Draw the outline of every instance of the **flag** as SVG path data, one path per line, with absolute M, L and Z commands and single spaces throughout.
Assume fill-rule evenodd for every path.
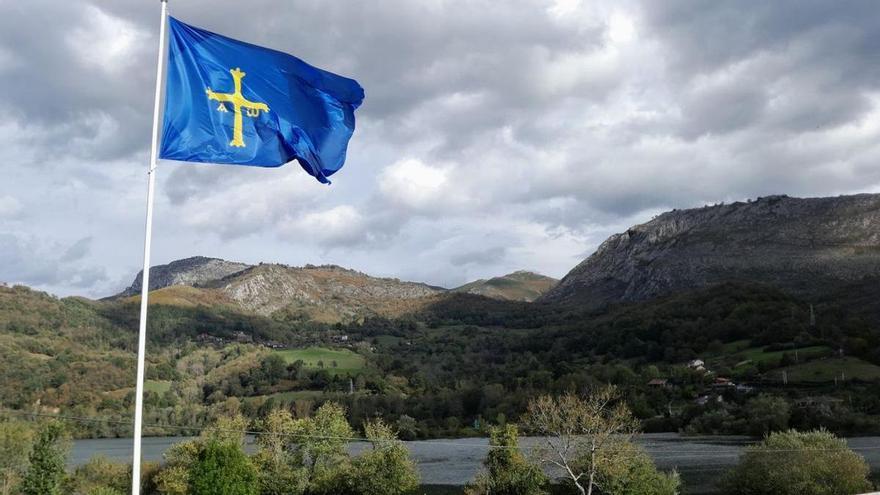
M 356 81 L 314 67 L 291 55 L 236 40 L 191 26 L 171 17 L 163 128 L 159 158 L 174 160 L 268 167 L 278 167 L 296 158 L 304 170 L 323 183 L 330 183 L 327 178 L 343 166 L 348 143 L 355 129 L 355 111 L 364 100 L 364 90 Z

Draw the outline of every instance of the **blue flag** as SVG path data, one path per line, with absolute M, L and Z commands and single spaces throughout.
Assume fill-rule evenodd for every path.
M 344 165 L 347 146 L 355 128 L 354 112 L 365 98 L 363 88 L 355 81 L 314 67 L 291 55 L 239 41 L 188 25 L 169 17 L 170 35 L 163 132 L 159 156 L 163 159 L 269 167 L 276 167 L 296 159 L 307 172 L 322 182 L 329 183 L 328 177 Z

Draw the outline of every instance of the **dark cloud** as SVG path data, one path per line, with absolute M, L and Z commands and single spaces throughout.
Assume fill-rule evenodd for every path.
M 461 266 L 473 264 L 486 265 L 500 262 L 506 257 L 507 247 L 499 246 L 495 246 L 487 249 L 458 253 L 451 256 L 450 261 L 453 266 Z
M 39 286 L 60 287 L 69 290 L 87 291 L 96 285 L 107 280 L 106 271 L 101 267 L 85 265 L 77 262 L 86 254 L 77 252 L 83 250 L 83 239 L 63 250 L 65 254 L 58 260 L 53 254 L 54 248 L 59 247 L 43 239 L 21 237 L 8 233 L 0 232 L 0 280 L 9 283 L 22 283 Z
M 549 0 L 418 2 L 401 0 L 352 2 L 257 0 L 243 4 L 171 0 L 171 13 L 184 21 L 237 38 L 294 53 L 312 64 L 359 79 L 367 93 L 346 165 L 330 187 L 317 184 L 294 165 L 272 169 L 160 163 L 153 258 L 158 262 L 195 254 L 295 264 L 333 262 L 380 274 L 451 286 L 524 267 L 560 276 L 609 234 L 664 210 L 769 194 L 820 195 L 879 189 L 880 96 L 880 21 L 874 1 L 599 1 Z M 129 279 L 141 256 L 145 174 L 155 71 L 158 2 L 105 0 L 37 1 L 8 3 L 0 20 L 0 73 L 6 118 L 0 123 L 0 233 L 0 277 L 70 293 L 90 285 L 92 294 Z
M 69 263 L 79 261 L 86 257 L 90 252 L 93 239 L 90 235 L 79 240 L 66 249 L 63 255 L 61 256 L 60 261 L 64 263 Z

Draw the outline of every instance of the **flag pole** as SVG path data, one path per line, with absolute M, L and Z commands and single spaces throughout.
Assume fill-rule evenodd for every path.
M 142 280 L 138 346 L 135 411 L 133 438 L 132 476 L 132 484 L 131 491 L 132 495 L 139 495 L 140 491 L 141 463 L 141 448 L 146 340 L 146 330 L 148 306 L 149 280 L 153 209 L 158 149 L 159 117 L 161 88 L 165 57 L 165 40 L 167 20 L 167 0 L 160 0 L 161 6 L 161 18 L 152 128 L 152 138 L 148 176 L 147 202 Z

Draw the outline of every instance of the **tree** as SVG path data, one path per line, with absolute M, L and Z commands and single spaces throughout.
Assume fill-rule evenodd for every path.
M 599 467 L 596 475 L 597 483 L 604 495 L 675 495 L 679 493 L 680 479 L 677 473 L 666 474 L 658 470 L 652 460 L 642 448 L 630 441 L 613 440 L 609 445 L 606 458 Z
M 207 443 L 229 444 L 237 446 L 240 450 L 244 440 L 244 433 L 246 429 L 246 421 L 241 414 L 229 417 L 221 417 L 204 430 L 199 438 L 195 440 L 174 444 L 164 453 L 165 465 L 152 478 L 157 492 L 163 495 L 186 495 L 190 494 L 191 475 L 194 468 L 199 461 Z
M 287 366 L 286 362 L 282 356 L 273 352 L 264 358 L 261 363 L 261 369 L 264 375 L 271 385 L 276 384 L 287 375 Z
M 381 420 L 364 423 L 364 431 L 367 438 L 372 443 L 372 450 L 360 455 L 352 461 L 352 471 L 356 495 L 404 495 L 418 488 L 419 480 L 415 465 L 409 457 L 409 452 L 406 448 L 398 439 L 392 428 Z
M 72 474 L 65 482 L 65 493 L 70 493 L 78 495 L 90 495 L 101 489 L 122 493 L 130 492 L 131 468 L 128 464 L 112 462 L 103 455 L 97 455 L 90 458 L 88 462 L 76 468 Z
M 508 424 L 503 427 L 494 428 L 490 429 L 490 449 L 484 462 L 486 472 L 477 477 L 474 483 L 468 486 L 465 493 L 469 495 L 543 495 L 548 493 L 545 489 L 549 481 L 540 468 L 528 462 L 518 448 L 518 433 L 516 425 Z
M 772 433 L 760 444 L 746 448 L 738 464 L 721 482 L 725 492 L 731 495 L 828 495 L 859 493 L 869 490 L 872 486 L 868 480 L 869 468 L 863 458 L 848 448 L 845 441 L 824 430 L 807 432 L 789 431 Z
M 189 488 L 189 470 L 197 462 L 202 446 L 202 442 L 197 440 L 173 444 L 164 454 L 165 466 L 154 476 L 152 481 L 156 486 L 156 491 L 163 495 L 187 495 Z
M 14 486 L 19 482 L 26 469 L 34 431 L 25 423 L 20 421 L 5 421 L 0 423 L 0 495 L 10 495 Z
M 562 470 L 567 478 L 582 495 L 591 495 L 598 483 L 597 474 L 613 459 L 612 452 L 615 442 L 628 440 L 637 430 L 638 423 L 622 400 L 616 386 L 607 386 L 583 398 L 570 393 L 559 397 L 543 396 L 530 402 L 525 417 L 525 423 L 531 431 L 544 437 L 544 445 L 537 453 L 544 463 L 551 464 Z
M 789 427 L 790 411 L 790 406 L 783 398 L 762 394 L 749 400 L 746 404 L 745 408 L 749 426 L 749 433 L 755 436 L 763 436 L 771 432 L 784 430 Z
M 65 474 L 65 461 L 68 445 L 63 424 L 53 421 L 42 425 L 37 434 L 35 442 L 28 458 L 29 464 L 20 487 L 21 495 L 62 495 L 62 484 Z
M 257 471 L 252 463 L 242 450 L 241 446 L 235 443 L 212 440 L 204 445 L 195 464 L 189 472 L 189 494 L 194 495 L 257 495 Z
M 404 440 L 414 440 L 418 435 L 418 426 L 415 419 L 403 413 L 398 419 L 397 423 L 398 437 Z
M 297 453 L 293 443 L 296 439 L 291 436 L 294 432 L 295 422 L 290 413 L 285 410 L 277 409 L 270 412 L 263 422 L 263 434 L 259 435 L 257 439 L 258 451 L 253 460 L 259 469 L 259 482 L 261 495 L 298 495 L 304 493 L 308 480 L 308 473 L 302 465 L 303 461 L 302 456 Z
M 412 493 L 417 489 L 419 480 L 414 463 L 409 458 L 409 452 L 397 438 L 392 428 L 380 420 L 364 424 L 365 433 L 372 445 L 372 449 L 353 459 L 346 456 L 340 457 L 332 464 L 323 464 L 316 468 L 309 487 L 309 495 L 401 495 Z
M 323 464 L 328 464 L 346 455 L 346 446 L 353 436 L 353 432 L 345 416 L 345 409 L 337 403 L 327 402 L 320 407 L 311 418 L 298 419 L 293 423 L 291 435 L 297 442 L 298 453 L 302 458 L 308 470 L 310 477 L 314 474 L 317 467 Z

